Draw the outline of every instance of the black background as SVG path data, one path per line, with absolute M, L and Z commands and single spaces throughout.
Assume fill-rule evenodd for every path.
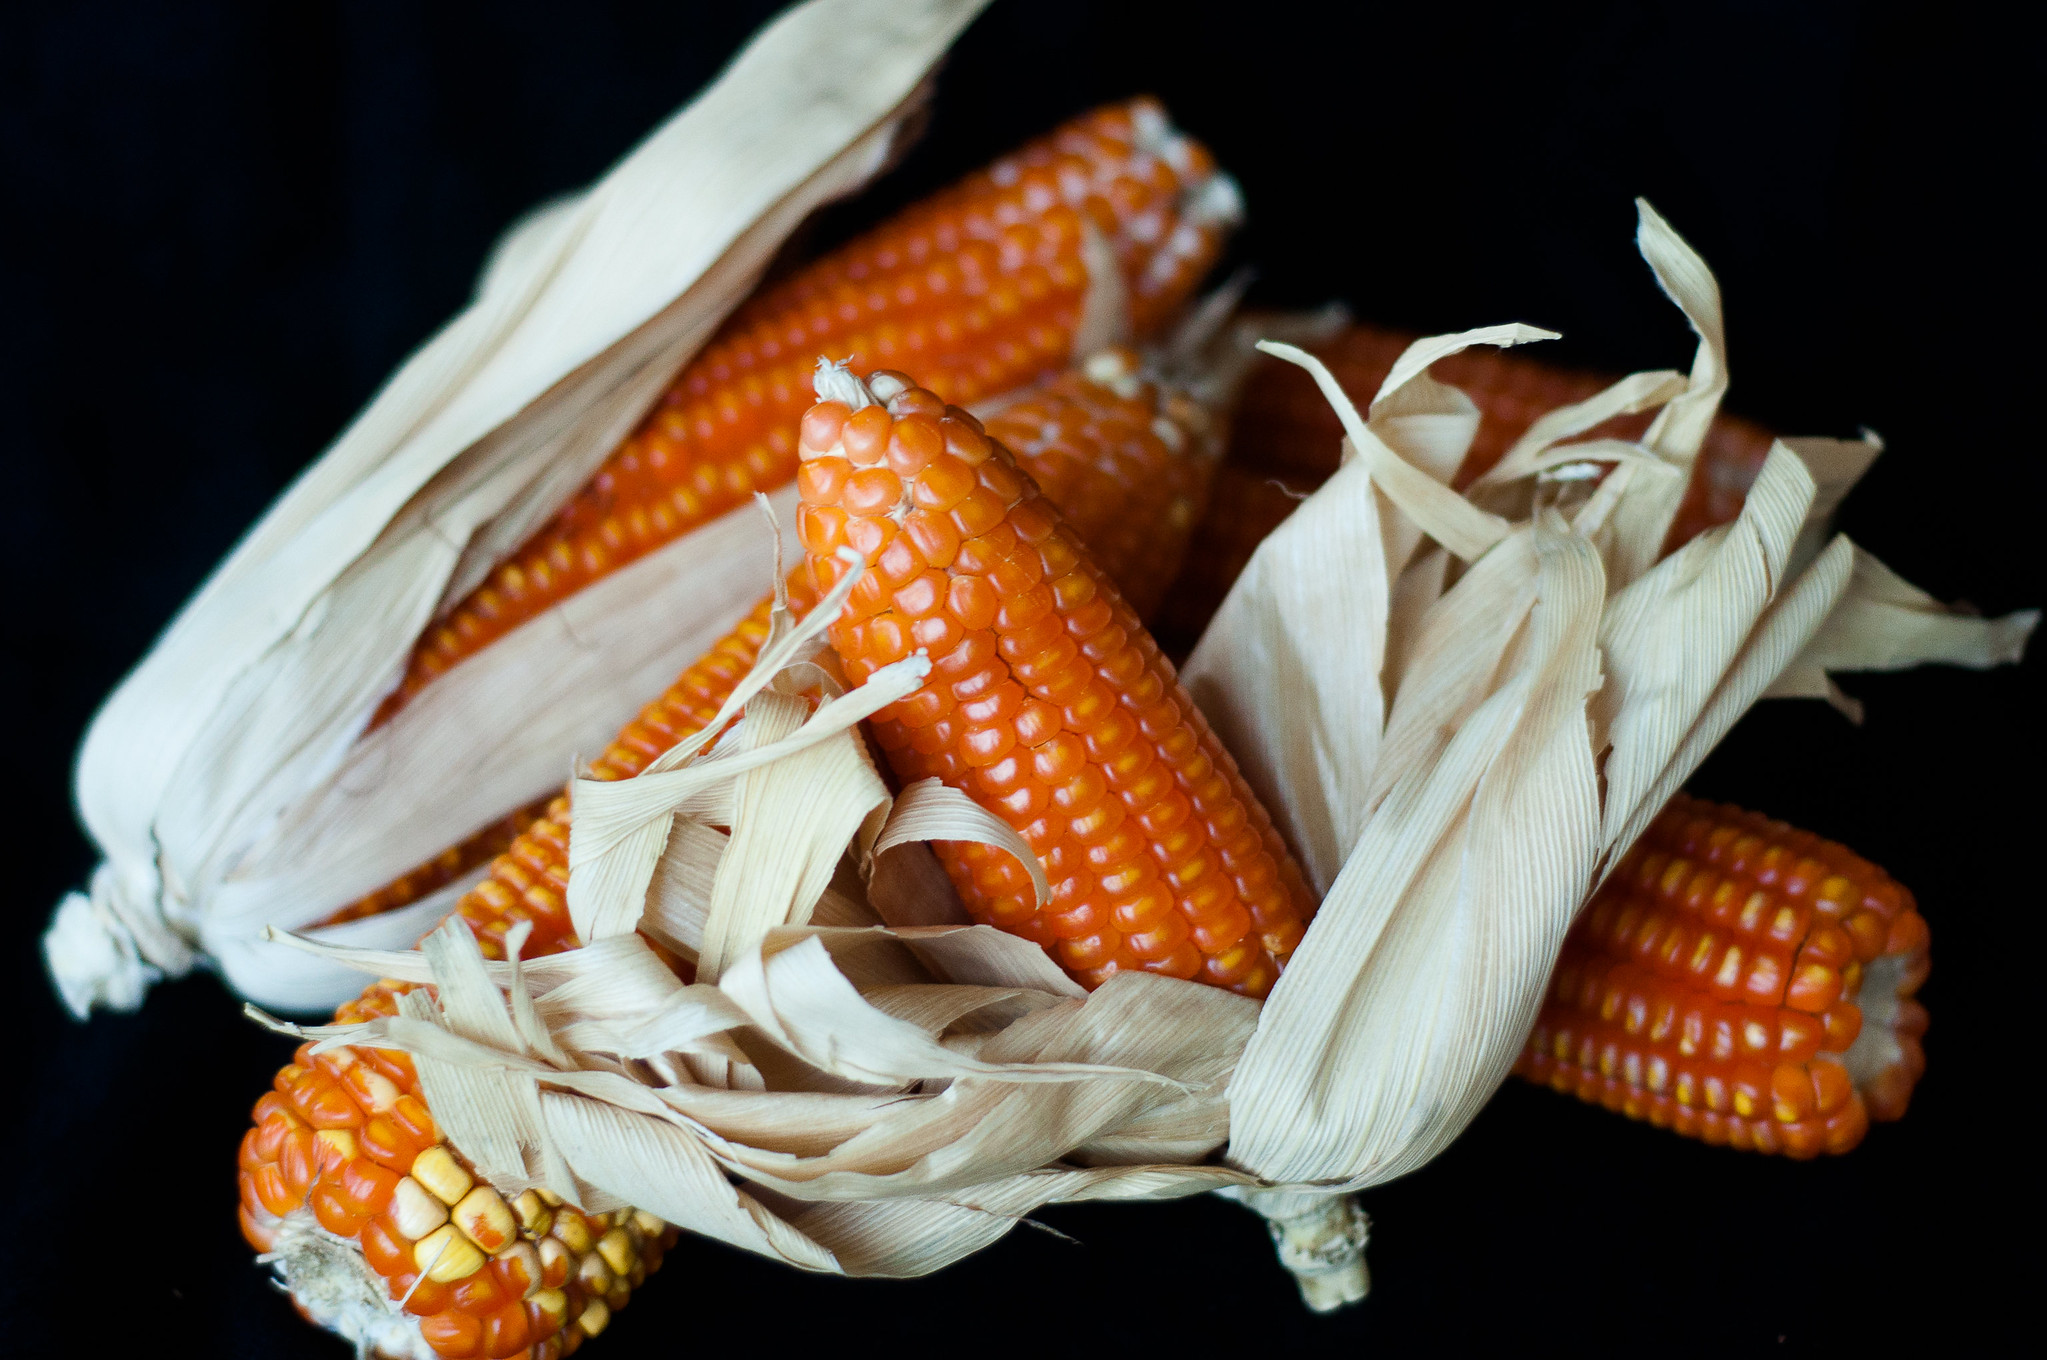
M 710 77 L 772 6 L 753 4 L 10 4 L 0 27 L 0 430 L 10 768 L 25 796 L 5 823 L 16 1034 L 5 1128 L 12 1222 L 0 1238 L 0 1351 L 120 1355 L 184 1344 L 210 1356 L 342 1356 L 267 1287 L 234 1228 L 234 1143 L 288 1043 L 254 1029 L 210 976 L 159 986 L 141 1013 L 73 1025 L 56 1008 L 33 948 L 49 907 L 92 863 L 64 795 L 71 753 L 94 706 L 238 534 L 429 331 L 460 306 L 493 236 L 528 205 L 590 180 Z M 1236 253 L 1261 267 L 1260 300 L 1302 305 L 1340 296 L 1366 318 L 1431 332 L 1520 319 L 1564 331 L 1549 358 L 1611 369 L 1687 366 L 1692 342 L 1632 249 L 1632 195 L 1646 194 L 1716 267 L 1728 302 L 1734 410 L 1795 434 L 1879 430 L 1891 449 L 1844 509 L 1842 525 L 1914 582 L 1994 611 L 2042 602 L 2038 359 L 2041 33 L 1957 8 L 1730 2 L 1593 7 L 998 3 L 961 42 L 941 84 L 935 129 L 903 167 L 823 230 L 843 232 L 1098 100 L 1151 89 L 1241 178 L 1253 216 Z M 1710 1149 L 1512 1082 L 1443 1158 L 1367 1198 L 1376 1221 L 1371 1301 L 1330 1321 L 1304 1314 L 1251 1216 L 1220 1201 L 1043 1212 L 1070 1241 L 1028 1229 L 937 1278 L 907 1284 L 807 1279 L 708 1244 L 686 1244 L 591 1353 L 624 1357 L 690 1348 L 835 1346 L 884 1331 L 911 1345 L 1394 1355 L 1564 1351 L 1583 1355 L 1973 1352 L 1997 1329 L 2032 1324 L 2039 1292 L 2038 1033 L 2040 649 L 2018 670 L 1849 679 L 1871 717 L 1857 730 L 1817 703 L 1771 703 L 1747 719 L 1691 784 L 1849 841 L 1917 889 L 1935 935 L 1930 1069 L 1909 1116 L 1846 1157 L 1804 1165 Z

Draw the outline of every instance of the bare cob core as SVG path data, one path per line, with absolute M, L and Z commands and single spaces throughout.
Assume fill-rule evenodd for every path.
M 1763 817 L 1679 795 L 1615 870 L 1570 932 L 1544 1007 L 1516 1070 L 1529 1079 L 1705 1142 L 1800 1157 L 1848 1151 L 1863 1138 L 1870 1120 L 1901 1118 L 1924 1064 L 1925 1008 L 1911 998 L 1929 970 L 1928 931 L 1909 891 L 1844 847 Z
M 934 663 L 927 685 L 876 715 L 871 729 L 900 778 L 938 777 L 1008 820 L 1036 852 L 1052 883 L 1051 901 L 1038 905 L 1030 876 L 1008 854 L 973 843 L 938 843 L 939 856 L 973 916 L 1041 944 L 1084 985 L 1098 985 L 1119 969 L 1142 968 L 1264 996 L 1304 932 L 1314 902 L 1279 835 L 1127 602 L 1008 450 L 985 434 L 979 421 L 895 372 L 876 373 L 871 390 L 842 368 L 820 366 L 820 402 L 802 418 L 799 528 L 817 587 L 828 589 L 848 567 L 836 552 L 850 546 L 871 564 L 830 633 L 852 683 L 919 649 Z
M 1207 271 L 1239 212 L 1236 190 L 1205 149 L 1173 128 L 1157 101 L 1137 98 L 1075 119 L 767 289 L 736 312 L 596 475 L 548 524 L 421 637 L 398 687 L 376 714 L 381 723 L 437 676 L 569 594 L 796 474 L 793 425 L 811 399 L 808 370 L 823 351 L 856 354 L 861 369 L 915 363 L 950 400 L 968 403 L 1016 389 L 1071 364 L 1090 286 L 1091 231 L 1116 263 L 1136 335 L 1145 336 L 1178 310 Z

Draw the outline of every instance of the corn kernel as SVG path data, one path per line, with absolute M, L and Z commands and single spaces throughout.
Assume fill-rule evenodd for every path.
M 448 1221 L 449 1211 L 442 1202 L 411 1176 L 400 1178 L 393 1195 L 390 1212 L 394 1224 L 404 1236 L 416 1241 L 424 1238 Z
M 391 1109 L 403 1093 L 391 1079 L 365 1064 L 359 1064 L 346 1076 L 345 1083 L 358 1100 L 373 1114 L 381 1114 Z
M 585 1335 L 592 1337 L 600 1335 L 610 1321 L 610 1307 L 600 1298 L 592 1298 L 577 1321 Z
M 615 1273 L 622 1275 L 628 1274 L 637 1260 L 637 1255 L 625 1229 L 615 1227 L 604 1234 L 596 1244 L 596 1252 Z
M 435 1283 L 446 1284 L 465 1279 L 484 1267 L 487 1257 L 449 1224 L 437 1229 L 415 1243 L 413 1251 L 414 1265 Z
M 355 1134 L 348 1129 L 322 1129 L 315 1134 L 317 1164 L 323 1174 L 336 1170 L 357 1158 L 359 1147 Z
M 576 1256 L 582 1256 L 592 1249 L 594 1242 L 589 1226 L 581 1214 L 572 1212 L 558 1213 L 551 1231 L 551 1236 L 562 1241 Z
M 594 1251 L 579 1258 L 576 1268 L 576 1280 L 586 1293 L 595 1296 L 601 1296 L 609 1292 L 614 1286 L 616 1277 L 607 1262 Z
M 557 1288 L 540 1288 L 530 1295 L 529 1300 L 557 1329 L 566 1322 L 568 1299 L 566 1293 Z
M 460 1202 L 474 1184 L 474 1178 L 455 1159 L 445 1146 L 437 1144 L 420 1153 L 411 1167 L 411 1175 L 450 1207 Z
M 519 1240 L 496 1254 L 497 1261 L 503 1266 L 509 1281 L 519 1287 L 523 1297 L 530 1298 L 544 1286 L 543 1269 L 537 1249 L 529 1242 Z
M 558 1288 L 567 1282 L 574 1263 L 573 1253 L 557 1238 L 550 1236 L 538 1239 L 537 1250 L 542 1269 L 542 1280 L 548 1288 Z
M 517 1232 L 517 1223 L 512 1211 L 494 1189 L 486 1185 L 477 1185 L 455 1206 L 452 1216 L 455 1224 L 465 1235 L 485 1251 L 494 1253 L 514 1240 Z
M 513 1202 L 513 1207 L 519 1219 L 522 1231 L 528 1236 L 537 1237 L 545 1235 L 553 1222 L 553 1214 L 535 1190 L 528 1189 Z

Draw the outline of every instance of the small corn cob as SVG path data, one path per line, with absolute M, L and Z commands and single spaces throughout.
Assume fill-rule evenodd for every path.
M 521 1335 L 513 1311 L 515 1274 L 531 1263 L 515 1243 L 502 1249 L 487 1284 L 467 1251 L 448 1257 L 442 1274 L 474 1266 L 451 1279 L 417 1284 L 419 1244 L 435 1210 L 403 1181 L 422 1155 L 454 1191 L 471 1170 L 438 1136 L 404 1055 L 354 1048 L 316 1056 L 303 1048 L 259 1104 L 241 1155 L 241 1227 L 258 1251 L 275 1252 L 315 1224 L 353 1243 L 392 1299 L 414 1290 L 406 1305 L 435 1354 L 499 1354 Z M 1176 463 L 1213 464 L 1215 419 L 1191 399 L 1135 378 L 1132 356 L 1117 352 L 1003 412 L 999 425 L 1033 448 L 1024 464 L 1067 479 L 1085 522 L 1121 528 L 1131 518 L 1159 532 L 1120 537 L 1106 560 L 1118 566 L 1148 555 L 1176 556 L 1193 524 L 1179 497 L 1200 494 L 1201 472 Z M 514 1204 L 522 1236 L 543 1262 L 541 1282 L 524 1301 L 526 1336 L 536 1358 L 566 1352 L 597 1331 L 645 1275 L 673 1239 L 647 1218 L 602 1224 L 541 1198 Z M 503 958 L 505 937 L 518 922 L 531 926 L 526 958 L 576 947 L 566 911 L 568 802 L 558 796 L 518 831 L 456 908 L 488 957 Z M 709 721 L 756 659 L 767 634 L 771 599 L 763 599 L 734 630 L 631 723 L 591 766 L 595 778 L 626 778 Z M 336 1013 L 341 1024 L 391 1014 L 403 984 L 379 983 Z M 640 1274 L 606 1259 L 612 1282 L 606 1284 L 584 1238 L 625 1259 L 618 1234 L 639 1254 Z M 800 616 L 814 604 L 807 567 L 798 567 L 788 581 L 791 610 Z M 1105 469 L 1143 478 L 1145 484 L 1117 484 Z M 461 847 L 424 868 L 438 871 Z M 552 1213 L 552 1231 L 537 1216 Z
M 965 403 L 1011 391 L 1069 365 L 1088 285 L 1086 232 L 1097 230 L 1118 261 L 1139 336 L 1155 330 L 1185 301 L 1213 261 L 1238 211 L 1235 188 L 1203 148 L 1174 129 L 1156 101 L 1140 98 L 1085 114 L 768 288 L 737 311 L 587 485 L 549 523 L 419 639 L 400 684 L 376 714 L 381 723 L 439 674 L 590 582 L 795 475 L 792 430 L 810 398 L 808 368 L 825 349 L 857 354 L 862 368 L 914 361 L 950 399 Z
M 1928 973 L 1928 932 L 1909 892 L 1848 849 L 1761 816 L 1678 796 L 1616 869 L 1570 933 L 1545 1004 L 1516 1071 L 1529 1079 L 1706 1142 L 1802 1158 L 1851 1150 L 1866 1133 L 1869 1120 L 1900 1118 L 1924 1066 L 1925 1008 L 1911 998 Z
M 406 1055 L 367 1048 L 312 1054 L 306 1044 L 257 1106 L 240 1151 L 243 1232 L 261 1251 L 279 1251 L 313 1236 L 314 1226 L 354 1246 L 362 1261 L 401 1306 L 365 1339 L 393 1354 L 414 1353 L 407 1334 L 412 1326 L 431 1353 L 445 1357 L 526 1357 L 543 1360 L 574 1353 L 583 1339 L 600 1333 L 674 1243 L 675 1231 L 644 1211 L 585 1214 L 542 1190 L 529 1190 L 510 1203 L 477 1178 L 440 1138 Z M 396 993 L 388 986 L 375 988 L 336 1014 L 345 1023 L 396 1013 Z M 313 1321 L 326 1324 L 319 1290 L 299 1305 Z
M 1292 364 L 1260 364 L 1246 384 L 1227 457 L 1217 474 L 1211 512 L 1196 531 L 1185 570 L 1174 585 L 1158 630 L 1178 648 L 1190 648 L 1261 541 L 1293 510 L 1299 495 L 1317 488 L 1337 467 L 1343 429 L 1307 373 Z M 1601 375 L 1556 368 L 1509 351 L 1478 347 L 1436 362 L 1430 375 L 1467 392 L 1482 413 L 1476 438 L 1454 481 L 1465 487 L 1498 461 L 1539 415 L 1593 395 L 1612 380 Z M 1750 422 L 1724 414 L 1715 421 L 1672 530 L 1673 543 L 1735 517 L 1771 443 L 1772 435 Z M 1314 348 L 1353 399 L 1366 403 L 1415 336 L 1361 324 Z M 1618 417 L 1582 438 L 1634 438 L 1645 431 L 1650 416 Z
M 1122 587 L 1141 617 L 1149 617 L 1178 568 L 1202 511 L 1220 452 L 1223 423 L 1215 411 L 1177 387 L 1146 378 L 1144 362 L 1130 350 L 1114 347 L 1025 394 L 990 419 L 988 432 L 1016 451 L 1018 462 L 1060 507 L 1070 507 L 1069 520 L 1104 571 Z M 399 909 L 503 854 L 539 817 L 558 817 L 546 798 L 513 813 L 316 924 L 329 925 Z M 613 767 L 606 756 L 597 763 L 598 778 Z M 710 703 L 713 712 L 725 696 L 721 693 Z M 618 778 L 638 772 L 619 767 Z
M 1009 452 L 971 416 L 896 373 L 876 373 L 871 391 L 843 369 L 820 364 L 821 394 L 848 394 L 813 405 L 800 426 L 799 528 L 817 586 L 827 588 L 849 567 L 835 553 L 849 546 L 872 563 L 830 633 L 852 683 L 918 649 L 933 660 L 928 684 L 875 717 L 871 729 L 900 778 L 938 777 L 1008 819 L 1038 855 L 1052 883 L 1052 900 L 1040 910 L 1028 874 L 1008 854 L 973 842 L 940 843 L 939 855 L 973 916 L 1043 945 L 1084 985 L 1098 985 L 1118 969 L 1143 968 L 1263 996 L 1302 935 L 1314 904 L 1283 842 L 1127 602 Z
M 405 1054 L 348 1047 L 317 1055 L 304 1045 L 257 1105 L 240 1153 L 240 1221 L 245 1239 L 291 1274 L 293 1261 L 321 1251 L 326 1275 L 318 1287 L 296 1278 L 295 1302 L 310 1319 L 394 1355 L 483 1356 L 556 1360 L 601 1331 L 674 1242 L 673 1232 L 643 1212 L 588 1216 L 536 1190 L 507 1205 L 439 1135 Z M 535 957 L 577 947 L 566 905 L 569 807 L 564 795 L 518 836 L 456 908 L 487 957 L 504 958 L 506 934 L 521 922 L 532 928 L 522 956 Z M 756 659 L 767 635 L 769 601 L 765 601 L 629 724 L 591 767 L 599 778 L 625 778 L 708 722 Z M 338 1024 L 391 1015 L 406 984 L 380 981 L 336 1013 Z M 791 604 L 803 610 L 814 604 L 801 569 L 791 575 Z M 338 1316 L 332 1300 L 351 1293 L 360 1301 L 347 1323 Z M 403 1307 L 376 1308 L 377 1292 Z

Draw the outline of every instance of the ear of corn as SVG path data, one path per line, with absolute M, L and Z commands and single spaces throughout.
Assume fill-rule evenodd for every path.
M 1127 349 L 1114 348 L 1032 390 L 991 418 L 988 432 L 1013 448 L 1020 465 L 1060 507 L 1071 507 L 1069 521 L 1104 571 L 1117 582 L 1142 618 L 1150 616 L 1177 570 L 1206 503 L 1220 451 L 1223 422 L 1218 414 L 1182 389 L 1148 377 L 1143 359 Z M 519 834 L 548 812 L 551 800 L 543 799 L 506 817 L 318 923 L 328 925 L 400 909 L 506 852 Z M 627 777 L 639 769 L 619 766 L 608 753 L 593 768 L 600 777 Z M 724 699 L 721 692 L 711 702 L 710 712 Z
M 967 403 L 1018 388 L 1069 363 L 1088 286 L 1084 231 L 1099 231 L 1118 265 L 1136 334 L 1150 334 L 1180 309 L 1212 263 L 1237 215 L 1234 187 L 1201 146 L 1174 129 L 1156 100 L 1136 99 L 1085 114 L 806 267 L 742 306 L 572 502 L 423 635 L 375 722 L 385 721 L 437 676 L 588 584 L 795 475 L 795 419 L 810 402 L 809 366 L 827 348 L 855 353 L 862 367 L 919 360 L 949 399 Z M 1139 603 L 1160 599 L 1180 552 L 1131 538 L 1133 522 L 1164 522 L 1142 499 L 1160 495 L 1172 513 L 1181 548 L 1202 507 L 1214 461 L 1214 422 L 1182 399 L 1167 418 L 1151 388 L 1135 402 L 1077 375 L 1053 381 L 1007 417 L 1011 432 L 1032 428 L 1035 463 L 1065 505 L 1097 507 L 1086 536 L 1121 555 Z M 488 863 L 548 806 L 542 798 L 314 924 L 322 927 L 396 910 Z M 1126 390 L 1133 381 L 1124 356 L 1110 358 Z M 1207 457 L 1163 445 L 1166 439 L 1192 440 Z
M 1010 453 L 972 417 L 896 373 L 877 373 L 871 394 L 846 372 L 822 366 L 819 388 L 855 397 L 816 404 L 802 421 L 799 530 L 820 590 L 849 568 L 836 554 L 849 546 L 872 564 L 830 632 L 851 682 L 921 649 L 933 662 L 928 684 L 876 716 L 871 729 L 900 778 L 939 777 L 1010 821 L 1040 858 L 1052 883 L 1051 901 L 1038 905 L 1030 877 L 1006 854 L 972 843 L 940 843 L 940 858 L 975 918 L 1041 943 L 1083 984 L 1097 985 L 1118 969 L 1145 968 L 1263 996 L 1303 934 L 1313 903 L 1285 845 L 1128 603 Z
M 518 1354 L 504 1348 L 523 1335 L 535 1358 L 567 1353 L 598 1329 L 660 1258 L 673 1237 L 650 1220 L 583 1216 L 567 1206 L 515 1203 L 520 1238 L 490 1255 L 466 1237 L 421 1284 L 418 1253 L 446 1224 L 425 1194 L 462 1188 L 470 1170 L 438 1137 L 404 1055 L 356 1048 L 315 1056 L 303 1048 L 256 1109 L 241 1155 L 241 1225 L 259 1252 L 279 1252 L 313 1223 L 347 1241 L 390 1299 L 400 1299 L 433 1353 L 444 1356 Z M 1116 353 L 1006 409 L 996 423 L 1032 450 L 1021 461 L 1060 483 L 1092 532 L 1104 532 L 1113 568 L 1142 570 L 1148 561 L 1172 562 L 1187 539 L 1214 456 L 1215 417 L 1188 397 L 1137 377 L 1133 356 Z M 566 905 L 569 802 L 560 797 L 518 815 L 525 824 L 458 847 L 358 905 L 355 914 L 388 909 L 467 870 L 493 839 L 488 872 L 456 908 L 488 957 L 503 958 L 507 934 L 522 924 L 530 928 L 525 958 L 576 947 Z M 596 778 L 626 779 L 709 721 L 756 659 L 768 633 L 770 599 L 765 598 L 733 631 L 652 703 L 591 764 Z M 403 984 L 379 983 L 336 1014 L 343 1023 L 392 1014 Z M 816 602 L 806 565 L 788 580 L 789 606 L 800 617 Z M 510 1287 L 530 1262 L 521 1242 L 553 1273 L 523 1293 Z M 621 1236 L 638 1268 L 583 1264 L 607 1240 L 624 1260 Z M 321 1130 L 333 1128 L 322 1162 Z
M 242 1230 L 258 1250 L 287 1256 L 317 1228 L 351 1246 L 393 1303 L 377 1337 L 406 1336 L 406 1316 L 431 1353 L 445 1357 L 559 1357 L 601 1332 L 675 1242 L 675 1231 L 643 1211 L 586 1214 L 543 1191 L 528 1191 L 510 1203 L 475 1177 L 443 1141 L 419 1093 L 416 1076 L 405 1054 L 347 1047 L 315 1055 L 306 1044 L 259 1103 L 239 1153 Z M 343 1023 L 396 1013 L 395 984 L 373 988 L 336 1014 Z M 300 1301 L 302 1310 L 322 1322 L 318 1295 Z
M 1215 512 L 1198 525 L 1185 568 L 1156 627 L 1176 644 L 1190 648 L 1261 541 L 1292 512 L 1299 499 L 1336 471 L 1343 431 L 1333 411 L 1303 369 L 1277 362 L 1259 365 L 1245 385 L 1227 459 L 1216 472 Z M 1594 395 L 1610 381 L 1602 375 L 1554 367 L 1513 351 L 1477 346 L 1432 364 L 1430 377 L 1464 391 L 1480 409 L 1480 427 L 1455 480 L 1464 487 L 1496 463 L 1540 414 Z M 1734 518 L 1773 440 L 1770 432 L 1738 417 L 1722 414 L 1714 422 L 1671 534 L 1681 542 L 1707 527 Z M 1355 324 L 1328 341 L 1309 345 L 1361 406 L 1369 400 L 1416 335 Z M 1651 416 L 1620 416 L 1583 437 L 1639 437 Z
M 1238 213 L 1236 191 L 1203 148 L 1174 129 L 1157 102 L 1141 98 L 1085 114 L 770 287 L 735 313 L 595 476 L 558 515 L 420 638 L 399 685 L 376 715 L 381 723 L 435 677 L 583 586 L 795 475 L 794 421 L 810 402 L 809 367 L 825 351 L 854 354 L 861 368 L 913 362 L 949 400 L 967 403 L 1013 390 L 1071 364 L 1090 284 L 1088 233 L 1098 233 L 1117 263 L 1137 334 L 1148 334 L 1180 307 L 1209 268 Z
M 1846 848 L 1762 817 L 1679 795 L 1623 860 L 1574 926 L 1517 1072 L 1534 1081 L 1710 1143 L 1801 1157 L 1848 1151 L 1861 1140 L 1870 1120 L 1900 1118 L 1924 1066 L 1925 1009 L 1911 998 L 1928 973 L 1928 932 L 1909 892 Z
M 378 1316 L 373 1341 L 411 1348 L 413 1338 L 440 1357 L 562 1357 L 602 1330 L 675 1240 L 672 1231 L 645 1214 L 588 1215 L 534 1191 L 507 1205 L 442 1141 L 405 1054 L 349 1047 L 314 1056 L 307 1045 L 257 1104 L 239 1156 L 240 1224 L 248 1242 L 280 1263 L 306 1315 L 361 1339 L 371 1330 L 363 1316 Z M 569 806 L 562 796 L 518 835 L 456 909 L 487 957 L 504 958 L 506 936 L 522 923 L 531 929 L 522 956 L 537 957 L 577 946 L 566 905 Z M 757 657 L 769 630 L 765 601 L 644 710 L 592 764 L 604 778 L 626 778 L 707 723 Z M 318 1306 L 333 1291 L 290 1276 L 317 1227 L 341 1242 L 328 1245 L 330 1268 L 381 1292 L 389 1307 L 359 1310 L 346 1322 Z M 384 981 L 337 1011 L 337 1024 L 391 1015 L 405 984 Z M 790 582 L 792 608 L 813 605 L 802 570 Z

